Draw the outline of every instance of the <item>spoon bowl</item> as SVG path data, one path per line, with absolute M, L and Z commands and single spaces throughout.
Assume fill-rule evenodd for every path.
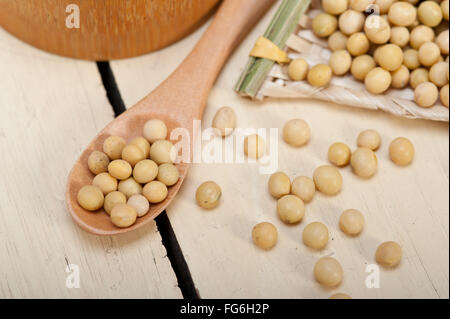
M 184 180 L 188 170 L 189 163 L 176 163 L 175 165 L 179 172 L 179 179 L 176 184 L 168 188 L 168 196 L 163 202 L 156 204 L 151 204 L 149 212 L 145 216 L 138 218 L 134 224 L 127 228 L 119 228 L 112 224 L 110 217 L 103 209 L 93 212 L 88 211 L 84 209 L 78 204 L 77 195 L 80 189 L 85 185 L 90 185 L 95 176 L 90 171 L 87 164 L 88 158 L 91 153 L 96 150 L 102 150 L 104 140 L 112 135 L 121 136 L 128 142 L 135 138 L 143 135 L 143 127 L 146 121 L 156 118 L 163 120 L 166 124 L 169 136 L 173 129 L 181 127 L 181 124 L 165 115 L 165 118 L 159 113 L 152 112 L 147 108 L 145 114 L 131 117 L 129 112 L 119 117 L 102 130 L 83 152 L 69 174 L 66 196 L 69 210 L 75 222 L 83 229 L 89 232 L 100 235 L 111 235 L 130 231 L 140 227 L 151 221 L 163 211 L 170 203 L 175 196 Z
M 87 163 L 89 155 L 95 150 L 102 150 L 104 140 L 111 135 L 122 136 L 128 143 L 132 139 L 143 135 L 143 129 L 145 122 L 151 119 L 159 119 L 165 122 L 168 129 L 168 137 L 175 128 L 183 128 L 189 135 L 189 144 L 191 151 L 193 146 L 194 121 L 201 119 L 209 92 L 225 62 L 235 47 L 250 28 L 270 6 L 276 0 L 225 0 L 205 33 L 192 51 L 179 67 L 158 87 L 151 93 L 106 126 L 94 139 L 83 152 L 69 174 L 66 193 L 66 199 L 69 211 L 73 219 L 82 229 L 97 235 L 113 235 L 134 230 L 148 223 L 161 213 L 173 200 L 185 178 L 190 164 L 185 162 L 176 164 L 180 177 L 176 184 L 168 188 L 168 197 L 162 202 L 151 206 L 149 211 L 145 216 L 138 218 L 132 226 L 125 228 L 120 228 L 113 225 L 108 214 L 102 209 L 95 212 L 86 211 L 78 204 L 77 197 L 78 191 L 85 185 L 91 184 L 94 176 L 89 170 Z M 188 158 L 193 158 L 191 153 Z

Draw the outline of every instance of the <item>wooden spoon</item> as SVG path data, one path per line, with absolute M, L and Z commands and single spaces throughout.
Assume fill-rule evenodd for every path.
M 77 203 L 77 194 L 81 187 L 91 183 L 94 176 L 88 169 L 87 160 L 91 152 L 95 150 L 102 150 L 103 140 L 112 135 L 121 136 L 128 140 L 138 136 L 142 136 L 144 123 L 150 119 L 161 119 L 166 123 L 169 133 L 176 128 L 185 128 L 190 133 L 192 150 L 193 121 L 201 119 L 208 95 L 219 73 L 230 54 L 246 33 L 259 19 L 275 0 L 225 0 L 216 14 L 214 19 L 196 46 L 179 67 L 161 85 L 135 105 L 107 125 L 88 146 L 77 161 L 69 174 L 66 193 L 66 199 L 69 210 L 75 222 L 84 230 L 99 235 L 112 235 L 127 232 L 138 228 L 148 223 L 161 213 L 170 203 L 178 191 L 187 173 L 189 164 L 185 163 L 176 164 L 181 175 L 178 183 L 169 188 L 169 193 L 167 199 L 158 205 L 151 205 L 150 211 L 143 217 L 137 219 L 136 223 L 127 228 L 118 228 L 111 223 L 109 215 L 102 210 L 91 212 L 85 210 Z

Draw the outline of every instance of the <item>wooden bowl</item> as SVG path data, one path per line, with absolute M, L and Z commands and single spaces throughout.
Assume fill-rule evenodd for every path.
M 96 61 L 125 58 L 140 55 L 162 48 L 178 40 L 195 29 L 220 0 L 65 0 L 0 0 L 0 26 L 15 36 L 36 47 L 59 55 Z M 79 9 L 79 28 L 68 28 L 65 23 L 68 18 L 70 23 L 75 21 L 76 9 L 68 5 L 76 5 Z

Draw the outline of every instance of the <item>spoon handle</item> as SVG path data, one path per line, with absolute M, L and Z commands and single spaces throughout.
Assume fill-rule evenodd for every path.
M 182 110 L 184 119 L 201 119 L 208 95 L 223 66 L 233 50 L 251 28 L 276 0 L 224 0 L 213 20 L 197 44 L 183 62 L 161 86 L 157 89 L 161 95 L 170 101 L 172 100 L 178 104 L 173 111 Z M 179 95 L 184 97 L 181 106 Z

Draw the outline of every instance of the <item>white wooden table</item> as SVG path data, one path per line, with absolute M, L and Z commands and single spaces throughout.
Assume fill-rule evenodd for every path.
M 237 97 L 232 89 L 254 41 L 264 30 L 275 8 L 273 8 L 244 41 L 226 65 L 211 94 L 202 127 L 208 127 L 216 110 L 223 105 L 233 106 L 237 114 L 239 127 L 282 127 L 285 121 L 297 117 L 305 119 L 312 126 L 312 140 L 305 148 L 293 149 L 279 142 L 279 168 L 291 176 L 312 174 L 315 167 L 326 162 L 327 147 L 335 141 L 343 141 L 354 147 L 357 134 L 365 128 L 375 128 L 382 134 L 383 144 L 378 152 L 379 170 L 375 177 L 367 181 L 356 178 L 348 167 L 343 169 L 344 189 L 338 197 L 329 198 L 318 194 L 307 207 L 306 218 L 300 225 L 289 227 L 281 223 L 276 216 L 275 202 L 267 192 L 267 175 L 260 175 L 255 164 L 194 164 L 178 197 L 168 209 L 168 216 L 200 298 L 326 298 L 334 291 L 346 292 L 356 298 L 449 298 L 449 167 L 448 124 L 395 118 L 390 115 L 310 100 L 253 102 Z M 58 57 L 28 46 L 0 29 L 0 146 L 2 157 L 0 168 L 0 298 L 183 298 L 182 292 L 155 223 L 131 233 L 115 237 L 97 237 L 84 232 L 73 223 L 66 209 L 64 198 L 66 178 L 69 170 L 85 145 L 113 116 L 95 63 Z M 131 106 L 168 76 L 198 40 L 206 25 L 185 39 L 161 51 L 135 58 L 110 62 L 117 84 L 127 107 Z M 366 267 L 374 262 L 374 252 L 380 242 L 393 239 L 403 246 L 404 257 L 399 268 L 389 271 L 380 269 L 380 288 L 366 288 Z M 312 271 L 315 261 L 323 255 L 333 255 L 342 263 L 345 275 L 343 283 L 337 290 L 324 290 L 313 280 Z M 408 136 L 414 143 L 417 153 L 414 163 L 408 168 L 398 168 L 389 161 L 387 149 L 389 141 L 398 136 Z M 216 180 L 224 190 L 222 204 L 214 211 L 203 211 L 193 202 L 197 185 L 206 180 Z M 320 252 L 309 251 L 301 242 L 301 233 L 306 223 L 318 220 L 328 225 L 331 235 L 327 248 Z M 255 223 L 264 220 L 273 222 L 279 228 L 279 242 L 275 249 L 265 253 L 251 243 L 251 230 Z M 357 208 L 365 214 L 366 228 L 358 238 L 348 238 L 336 227 L 340 212 L 348 208 Z M 78 270 L 80 277 L 80 288 L 68 288 L 66 282 Z

